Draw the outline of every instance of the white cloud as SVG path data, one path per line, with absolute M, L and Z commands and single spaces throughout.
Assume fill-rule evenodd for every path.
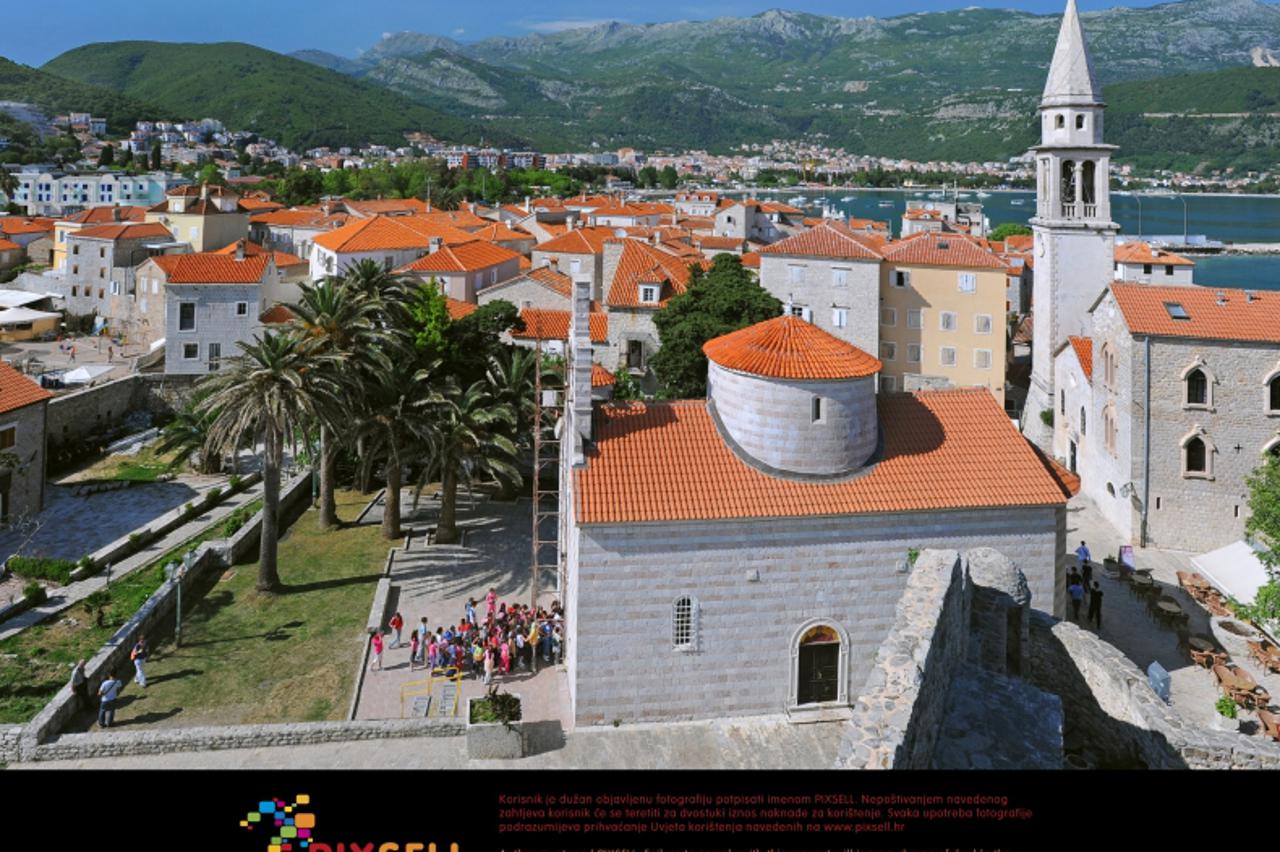
M 526 22 L 522 24 L 525 28 L 535 32 L 546 33 L 554 33 L 568 30 L 592 27 L 609 23 L 626 23 L 620 19 L 561 19 L 557 20 L 534 22 Z

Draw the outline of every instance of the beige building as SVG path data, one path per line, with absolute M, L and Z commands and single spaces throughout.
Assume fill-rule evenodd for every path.
M 217 250 L 247 236 L 249 229 L 249 213 L 239 207 L 239 195 L 220 186 L 205 184 L 199 187 L 189 186 L 169 190 L 165 202 L 149 209 L 146 215 L 147 222 L 158 222 L 168 228 L 176 241 L 189 243 L 192 252 L 199 253 Z
M 884 247 L 881 269 L 878 354 L 882 362 L 881 390 L 890 391 L 948 387 L 987 387 L 1002 406 L 1005 399 L 1007 266 L 1003 260 L 963 234 L 923 233 Z

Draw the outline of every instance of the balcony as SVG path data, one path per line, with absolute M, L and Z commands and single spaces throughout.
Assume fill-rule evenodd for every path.
M 1083 206 L 1083 212 L 1084 218 L 1092 219 L 1097 217 L 1097 204 L 1084 203 Z
M 1075 218 L 1076 216 L 1077 205 L 1074 203 L 1062 203 L 1062 214 L 1063 218 Z

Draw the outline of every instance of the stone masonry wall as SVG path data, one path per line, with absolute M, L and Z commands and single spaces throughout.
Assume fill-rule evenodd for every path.
M 1153 693 L 1144 674 L 1115 647 L 1071 623 L 1032 614 L 1032 683 L 1062 698 L 1067 726 L 1066 739 L 1100 756 L 1101 767 L 1131 768 L 1138 765 L 1154 769 L 1280 769 L 1280 745 L 1237 733 L 1206 730 L 1185 719 Z
M 800 626 L 819 616 L 843 628 L 849 637 L 847 681 L 849 700 L 856 697 L 891 626 L 909 575 L 896 572 L 910 547 L 966 549 L 990 545 L 1008 556 L 1026 573 L 1034 600 L 1045 606 L 1054 599 L 1060 511 L 1042 508 L 709 522 L 580 527 L 576 550 L 570 554 L 571 585 L 578 594 L 568 602 L 577 642 L 570 654 L 576 719 L 581 724 L 703 718 L 784 712 L 793 701 L 792 649 Z M 672 603 L 683 594 L 697 598 L 697 644 L 693 652 L 672 649 Z
M 876 261 L 836 260 L 765 254 L 761 258 L 760 285 L 782 302 L 810 308 L 812 312 L 812 322 L 818 327 L 874 356 L 879 355 L 879 310 L 880 263 Z M 833 306 L 847 308 L 847 325 L 841 329 L 833 326 Z M 845 286 L 835 286 L 833 270 L 848 269 Z M 793 266 L 802 267 L 799 283 L 791 283 L 789 269 Z
M 967 581 L 959 554 L 952 550 L 930 550 L 920 553 L 899 603 L 888 636 L 877 652 L 875 662 L 845 730 L 835 768 L 869 769 L 928 768 L 932 762 L 934 747 L 948 707 L 947 694 L 965 659 L 969 612 Z
M 47 415 L 47 433 L 50 444 L 55 445 L 84 440 L 96 441 L 106 432 L 116 427 L 133 411 L 144 410 L 156 414 L 172 410 L 184 404 L 192 386 L 189 379 L 165 379 L 160 376 L 134 374 L 79 391 L 55 397 L 49 401 Z

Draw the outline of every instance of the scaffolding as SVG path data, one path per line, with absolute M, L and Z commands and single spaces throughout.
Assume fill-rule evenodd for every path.
M 544 383 L 543 345 L 540 330 L 535 328 L 535 364 L 532 474 L 533 478 L 532 501 L 531 607 L 537 609 L 542 588 L 542 571 L 554 571 L 556 595 L 563 589 L 564 581 L 559 550 L 560 474 L 561 439 L 556 427 L 561 418 L 564 394 L 563 387 L 547 387 Z M 549 488 L 543 481 L 548 479 L 553 483 Z

